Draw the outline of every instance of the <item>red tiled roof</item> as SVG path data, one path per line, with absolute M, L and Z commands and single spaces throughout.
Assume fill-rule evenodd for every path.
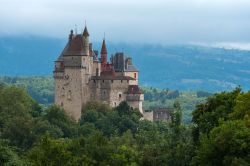
M 83 49 L 83 40 L 81 35 L 77 35 L 73 37 L 69 44 L 69 46 L 67 50 L 67 51 L 71 51 L 69 52 L 74 51 L 82 51 Z
M 103 41 L 101 50 L 101 54 L 107 54 L 107 50 L 105 40 L 104 38 Z

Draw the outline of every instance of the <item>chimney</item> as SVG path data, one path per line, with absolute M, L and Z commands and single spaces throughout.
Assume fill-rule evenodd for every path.
M 69 38 L 69 42 L 71 42 L 73 38 L 73 30 L 71 30 L 70 33 Z

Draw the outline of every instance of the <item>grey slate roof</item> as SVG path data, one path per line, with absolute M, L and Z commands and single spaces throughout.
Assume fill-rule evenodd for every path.
M 67 43 L 65 47 L 59 56 L 56 61 L 63 61 L 63 56 L 64 54 L 68 48 L 69 43 Z
M 127 69 L 126 67 L 125 71 L 129 71 L 133 72 L 136 71 L 137 72 L 138 71 L 134 65 L 127 65 Z

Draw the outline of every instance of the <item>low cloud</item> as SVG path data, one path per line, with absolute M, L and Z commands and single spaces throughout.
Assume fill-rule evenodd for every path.
M 191 41 L 202 42 L 250 42 L 250 24 L 249 20 L 250 16 L 250 1 L 246 0 L 174 0 L 147 0 L 149 1 L 139 0 L 135 1 L 129 0 L 124 1 L 110 0 L 73 0 L 69 1 L 63 0 L 22 0 L 2 0 L 0 8 L 0 36 L 17 35 L 35 35 L 62 38 L 67 38 L 70 29 L 75 28 L 74 24 L 78 24 L 78 33 L 83 29 L 85 19 L 87 22 L 92 40 L 99 41 L 103 36 L 104 31 L 108 39 L 117 42 L 135 42 L 158 43 L 187 43 Z

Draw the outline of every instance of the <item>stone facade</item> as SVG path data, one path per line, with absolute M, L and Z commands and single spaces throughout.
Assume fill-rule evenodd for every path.
M 141 113 L 143 113 L 142 107 L 142 103 L 144 100 L 144 96 L 138 85 L 138 71 L 134 66 L 131 58 L 127 57 L 122 53 L 117 53 L 111 56 L 111 62 L 107 62 L 107 50 L 104 38 L 101 50 L 101 58 L 99 58 L 98 51 L 92 49 L 92 45 L 89 41 L 89 34 L 86 26 L 82 34 L 75 34 L 71 31 L 68 42 L 61 54 L 55 62 L 54 78 L 55 82 L 55 104 L 62 106 L 69 115 L 76 120 L 80 119 L 82 109 L 88 101 L 99 101 L 107 104 L 113 107 L 117 106 L 121 101 L 127 101 L 130 106 L 134 108 L 138 108 Z
M 143 118 L 150 121 L 164 121 L 168 122 L 171 121 L 171 112 L 173 112 L 173 109 L 171 108 L 156 108 L 158 109 L 144 110 L 143 113 Z

